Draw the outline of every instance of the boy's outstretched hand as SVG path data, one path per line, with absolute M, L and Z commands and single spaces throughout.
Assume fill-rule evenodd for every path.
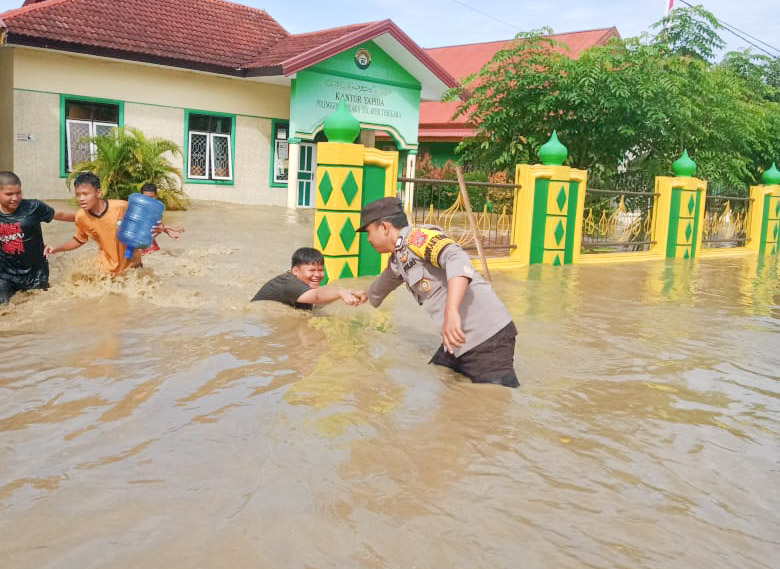
M 350 306 L 358 306 L 366 302 L 367 298 L 367 293 L 364 291 L 351 291 L 342 289 L 338 292 L 340 297 L 344 303 Z

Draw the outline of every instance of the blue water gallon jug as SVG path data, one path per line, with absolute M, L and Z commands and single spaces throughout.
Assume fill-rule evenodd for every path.
M 126 247 L 125 257 L 128 259 L 132 257 L 135 248 L 149 248 L 153 242 L 152 229 L 162 218 L 164 207 L 163 202 L 136 192 L 128 197 L 128 207 L 120 226 L 118 238 Z

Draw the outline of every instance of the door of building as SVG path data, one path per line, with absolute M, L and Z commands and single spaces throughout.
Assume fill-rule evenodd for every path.
M 298 207 L 314 207 L 315 203 L 314 196 L 314 186 L 316 178 L 316 143 L 301 143 L 300 146 L 298 175 L 297 204 Z

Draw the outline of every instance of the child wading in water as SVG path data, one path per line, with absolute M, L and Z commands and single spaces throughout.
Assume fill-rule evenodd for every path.
M 22 199 L 22 182 L 15 173 L 3 170 L 0 174 L 0 304 L 5 303 L 18 291 L 33 289 L 47 289 L 49 285 L 49 266 L 44 254 L 45 250 L 41 228 L 41 222 L 50 223 L 52 219 L 74 222 L 75 214 L 71 212 L 56 211 L 46 203 L 33 199 Z
M 275 277 L 266 283 L 262 287 L 251 300 L 255 301 L 264 300 L 272 300 L 302 309 L 312 310 L 315 305 L 327 304 L 340 299 L 347 305 L 356 306 L 365 301 L 365 296 L 331 285 L 320 287 L 320 283 L 324 277 L 324 259 L 322 253 L 313 248 L 303 247 L 295 251 L 293 255 L 290 270 Z
M 84 172 L 77 176 L 74 183 L 76 197 L 81 209 L 77 212 L 75 217 L 76 231 L 74 236 L 68 241 L 56 247 L 46 247 L 45 252 L 47 256 L 58 252 L 75 250 L 92 238 L 98 246 L 98 265 L 101 272 L 116 275 L 123 273 L 128 267 L 136 267 L 140 265 L 142 250 L 136 248 L 130 260 L 125 258 L 125 246 L 118 238 L 118 228 L 129 204 L 123 200 L 107 200 L 102 197 L 99 178 L 91 172 Z M 153 231 L 153 235 L 159 234 L 159 224 Z
M 182 227 L 174 226 L 167 226 L 161 223 L 161 232 L 176 240 L 180 239 L 180 234 L 186 230 Z M 142 186 L 141 191 L 142 195 L 156 199 L 158 199 L 157 186 L 152 183 L 147 183 Z M 143 251 L 144 254 L 160 250 L 160 248 L 155 238 L 152 242 L 151 246 Z

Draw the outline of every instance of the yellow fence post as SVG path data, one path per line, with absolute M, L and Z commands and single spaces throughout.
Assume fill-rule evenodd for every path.
M 749 240 L 745 247 L 757 251 L 759 255 L 770 254 L 777 254 L 780 249 L 778 242 L 780 231 L 780 173 L 773 162 L 771 167 L 762 174 L 763 185 L 750 187 L 750 198 L 751 196 L 748 234 Z
M 653 209 L 653 235 L 652 240 L 656 242 L 650 246 L 650 252 L 662 257 L 671 258 L 694 258 L 700 250 L 703 231 L 707 182 L 703 180 L 693 177 L 697 166 L 689 157 L 686 149 L 683 154 L 672 166 L 675 177 L 657 176 L 655 184 L 655 197 Z
M 337 109 L 325 119 L 324 129 L 329 142 L 320 142 L 317 146 L 316 204 L 314 223 L 314 246 L 322 252 L 325 259 L 325 282 L 362 275 L 378 274 L 382 263 L 380 255 L 372 248 L 363 234 L 357 234 L 356 230 L 360 225 L 360 211 L 365 204 L 383 197 L 396 195 L 397 183 L 398 153 L 381 151 L 353 143 L 360 131 L 360 123 L 350 114 L 343 99 Z
M 539 154 L 542 164 L 538 165 L 520 164 L 516 166 L 515 184 L 522 187 L 515 192 L 514 207 L 514 222 L 511 232 L 511 243 L 514 247 L 510 255 L 510 261 L 522 265 L 542 263 L 556 265 L 576 263 L 580 255 L 581 247 L 584 201 L 587 184 L 587 171 L 575 169 L 562 165 L 568 154 L 567 148 L 558 141 L 557 134 L 554 130 L 550 140 L 540 148 Z

